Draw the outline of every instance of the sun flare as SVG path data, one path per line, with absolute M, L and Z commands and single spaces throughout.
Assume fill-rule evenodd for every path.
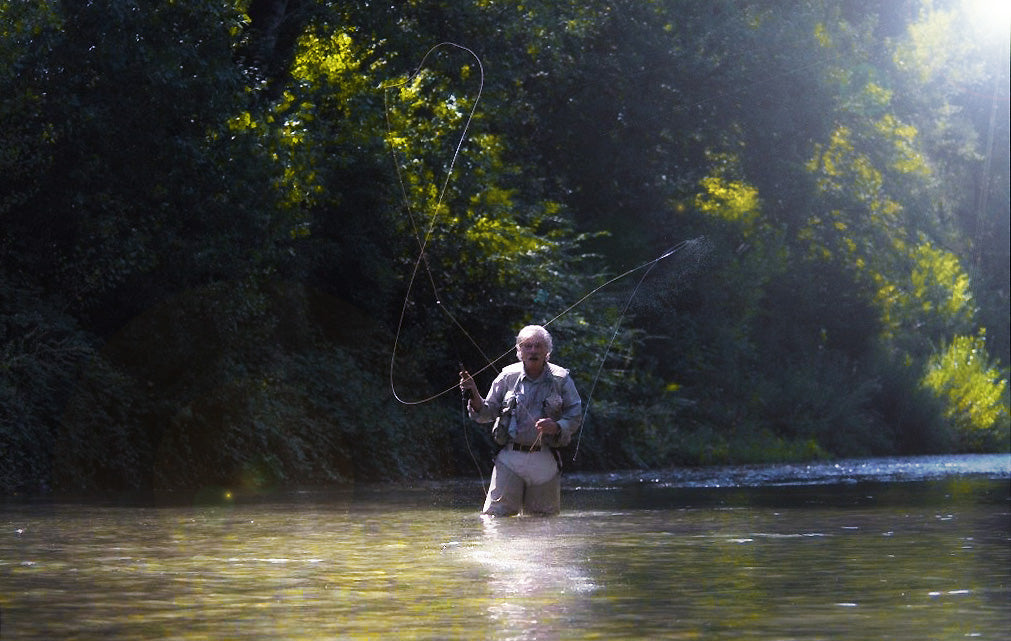
M 963 7 L 970 18 L 984 29 L 994 33 L 1007 32 L 1011 26 L 1011 0 L 965 0 Z

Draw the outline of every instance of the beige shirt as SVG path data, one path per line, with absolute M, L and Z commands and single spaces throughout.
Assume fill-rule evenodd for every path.
M 503 407 L 508 406 L 514 398 L 515 404 L 510 421 L 509 432 L 512 441 L 525 445 L 532 445 L 537 439 L 536 422 L 542 418 L 551 418 L 559 423 L 560 432 L 549 441 L 545 436 L 545 445 L 558 447 L 566 445 L 580 426 L 582 409 L 580 398 L 571 377 L 566 369 L 551 363 L 537 379 L 531 379 L 525 374 L 522 363 L 515 363 L 505 368 L 494 380 L 480 410 L 475 412 L 468 406 L 471 418 L 480 423 L 493 422 L 500 414 Z

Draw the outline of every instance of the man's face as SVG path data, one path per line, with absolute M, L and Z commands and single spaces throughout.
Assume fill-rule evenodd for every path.
M 535 334 L 521 339 L 517 346 L 517 357 L 526 365 L 541 366 L 546 360 L 548 355 L 546 343 L 541 336 Z

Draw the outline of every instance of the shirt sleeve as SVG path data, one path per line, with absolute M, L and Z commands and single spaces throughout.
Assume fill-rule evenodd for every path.
M 573 434 L 580 428 L 582 417 L 582 402 L 571 376 L 566 376 L 562 387 L 561 394 L 563 401 L 562 415 L 558 422 L 560 431 L 555 437 L 554 447 L 563 447 L 569 443 Z
M 475 411 L 469 403 L 467 404 L 468 416 L 477 423 L 486 423 L 494 421 L 499 415 L 506 390 L 505 379 L 503 375 L 499 374 L 493 382 L 488 392 L 484 398 L 484 402 L 480 410 Z

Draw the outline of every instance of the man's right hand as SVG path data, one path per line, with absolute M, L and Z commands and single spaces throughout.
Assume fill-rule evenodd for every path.
M 476 399 L 481 399 L 476 383 L 466 370 L 462 369 L 459 373 L 460 377 L 460 388 L 466 397 L 470 398 L 472 402 Z

